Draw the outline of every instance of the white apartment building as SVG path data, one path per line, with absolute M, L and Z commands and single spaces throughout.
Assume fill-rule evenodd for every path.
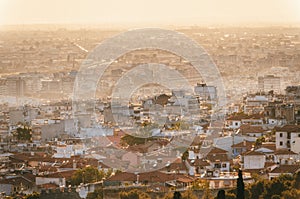
M 300 149 L 297 145 L 296 147 L 296 143 L 299 143 L 300 135 L 300 126 L 298 125 L 284 125 L 286 126 L 276 128 L 276 149 L 289 149 L 294 152 L 296 153 L 300 153 Z

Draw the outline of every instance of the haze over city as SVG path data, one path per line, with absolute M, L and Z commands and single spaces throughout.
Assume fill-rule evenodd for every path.
M 54 198 L 75 199 L 283 199 L 300 199 L 300 1 L 294 0 L 105 0 L 0 0 L 0 199 L 50 199 Z
M 125 0 L 127 1 L 113 0 L 108 1 L 100 0 L 89 0 L 85 1 L 81 0 L 67 0 L 63 1 L 57 0 L 28 0 L 24 1 L 20 0 L 0 0 L 0 25 L 45 24 L 112 24 L 116 25 L 133 24 L 141 26 L 150 25 L 201 25 L 205 24 L 232 25 L 264 25 L 268 24 L 277 25 L 299 25 L 300 19 L 300 2 L 296 0 L 263 0 L 265 1 L 255 0 L 250 1 L 244 0 L 212 0 L 208 1 L 198 0 L 189 0 L 185 1 L 175 0 L 153 0 L 149 1 L 143 0 Z

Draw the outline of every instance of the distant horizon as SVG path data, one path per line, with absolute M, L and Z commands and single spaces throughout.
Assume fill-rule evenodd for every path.
M 75 0 L 45 0 L 41 1 L 37 0 L 0 0 L 0 26 L 14 26 L 57 24 L 63 25 L 70 24 L 80 24 L 88 26 L 97 24 L 117 27 L 156 26 L 247 26 L 300 26 L 300 1 L 296 0 L 254 0 L 250 1 L 244 0 L 188 0 L 184 1 L 176 0 L 153 0 L 149 1 L 143 0 L 128 0 L 124 1 L 116 0 Z
M 24 24 L 0 24 L 0 31 L 3 30 L 34 30 L 41 29 L 39 30 L 49 29 L 53 30 L 54 29 L 100 29 L 124 29 L 147 28 L 169 28 L 173 29 L 184 28 L 282 28 L 300 28 L 300 23 L 288 23 L 284 24 L 280 23 L 259 23 L 229 24 L 220 24 L 222 23 L 208 24 L 201 23 L 195 24 L 177 24 L 177 25 L 165 23 L 158 24 L 154 23 L 143 23 L 139 24 L 135 23 L 122 23 L 124 24 L 118 23 L 28 23 Z

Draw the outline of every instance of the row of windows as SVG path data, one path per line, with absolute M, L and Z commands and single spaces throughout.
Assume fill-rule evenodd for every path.
M 283 142 L 281 140 L 279 143 L 280 146 L 283 146 Z M 288 139 L 287 144 L 289 148 L 290 145 L 290 141 Z
M 225 163 L 221 164 L 223 165 L 217 163 L 217 164 L 214 165 L 215 168 L 221 168 L 222 167 L 223 168 L 227 168 L 227 164 Z
M 280 137 L 283 137 L 283 133 L 281 133 L 279 134 Z M 300 137 L 300 133 L 298 133 L 298 137 Z M 290 137 L 290 136 L 287 136 Z M 289 134 L 289 135 L 291 135 Z

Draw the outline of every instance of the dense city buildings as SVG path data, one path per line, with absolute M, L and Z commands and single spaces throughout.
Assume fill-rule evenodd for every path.
M 268 28 L 268 35 L 264 28 L 210 28 L 190 27 L 177 30 L 192 38 L 205 48 L 220 71 L 226 94 L 225 113 L 218 109 L 222 95 L 216 85 L 206 83 L 203 79 L 196 76 L 196 72 L 191 63 L 178 55 L 159 49 L 138 49 L 120 56 L 103 72 L 104 76 L 97 84 L 93 99 L 74 99 L 79 74 L 87 72 L 85 82 L 90 82 L 98 74 L 96 69 L 89 71 L 80 71 L 80 65 L 93 61 L 85 59 L 98 43 L 120 31 L 93 29 L 33 31 L 20 32 L 16 31 L 1 31 L 0 60 L 0 186 L 1 194 L 8 196 L 38 192 L 45 198 L 60 194 L 75 198 L 85 198 L 99 188 L 105 190 L 108 198 L 118 197 L 120 190 L 136 188 L 152 194 L 164 194 L 175 189 L 183 191 L 192 189 L 202 197 L 205 185 L 210 190 L 231 189 L 235 188 L 239 169 L 243 169 L 243 179 L 246 184 L 253 184 L 258 174 L 264 179 L 274 179 L 282 173 L 291 175 L 300 170 L 300 90 L 299 51 L 300 47 L 299 28 Z M 132 70 L 148 63 L 158 63 L 177 71 L 190 83 L 192 89 L 179 88 L 174 89 L 158 84 L 141 85 L 130 94 L 129 101 L 125 103 L 113 94 L 123 92 L 113 87 Z M 144 70 L 138 71 L 138 75 L 146 79 L 146 71 L 151 71 L 151 66 Z M 121 88 L 131 88 L 137 80 L 129 78 L 128 84 Z M 90 171 L 95 175 L 84 175 Z M 167 82 L 167 74 L 162 74 Z

